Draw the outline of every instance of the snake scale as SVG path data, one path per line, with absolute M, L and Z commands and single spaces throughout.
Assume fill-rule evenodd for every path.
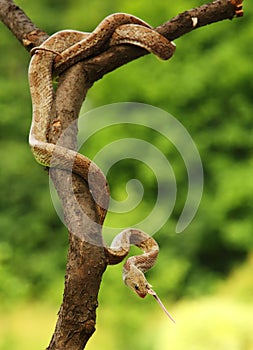
M 41 164 L 48 167 L 54 167 L 74 172 L 83 178 L 89 185 L 90 190 L 96 203 L 96 208 L 100 216 L 105 217 L 109 201 L 109 192 L 105 177 L 97 165 L 88 158 L 73 150 L 48 142 L 48 135 L 50 128 L 50 116 L 55 94 L 52 83 L 53 71 L 63 64 L 67 64 L 68 67 L 86 58 L 94 56 L 111 46 L 123 44 L 129 44 L 141 47 L 156 55 L 163 60 L 169 59 L 173 54 L 175 48 L 174 44 L 151 28 L 148 24 L 136 17 L 125 13 L 116 13 L 105 18 L 95 29 L 91 34 L 72 30 L 66 30 L 58 32 L 49 37 L 41 46 L 32 49 L 32 56 L 29 68 L 29 81 L 33 110 L 33 115 L 29 138 L 29 143 L 35 159 Z M 154 239 L 141 230 L 129 228 L 123 231 L 115 237 L 110 247 L 105 247 L 109 264 L 114 264 L 128 255 L 131 244 L 136 246 L 143 250 L 143 254 L 128 258 L 123 267 L 123 279 L 126 285 L 143 298 L 148 294 L 153 295 L 168 316 L 174 321 L 165 308 L 159 298 L 145 278 L 144 273 L 154 265 L 159 251 L 158 245 Z

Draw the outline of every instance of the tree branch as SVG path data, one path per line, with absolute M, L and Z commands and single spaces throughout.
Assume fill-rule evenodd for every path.
M 63 301 L 59 313 L 55 331 L 51 340 L 48 350 L 57 349 L 82 350 L 95 329 L 97 301 L 98 293 L 102 275 L 106 267 L 106 258 L 104 252 L 101 230 L 97 230 L 97 226 L 90 223 L 99 223 L 100 219 L 96 212 L 93 199 L 90 193 L 88 185 L 77 175 L 58 169 L 50 169 L 50 174 L 62 203 L 66 225 L 69 230 L 69 247 Z M 53 117 L 49 137 L 49 142 L 56 143 L 63 131 L 68 127 L 68 135 L 64 139 L 64 146 L 72 149 L 76 148 L 76 136 L 77 132 L 76 121 L 84 98 L 89 87 L 86 83 L 81 62 L 67 70 L 60 78 L 56 94 Z M 91 220 L 86 219 L 85 212 Z
M 49 171 L 62 201 L 65 218 L 69 231 L 69 249 L 63 301 L 59 312 L 59 316 L 54 334 L 47 350 L 65 349 L 72 350 L 82 350 L 95 329 L 97 300 L 98 293 L 102 276 L 107 264 L 101 232 L 91 225 L 90 221 L 102 224 L 103 220 L 96 211 L 93 199 L 89 191 L 88 185 L 75 174 L 71 175 L 63 171 L 55 169 Z M 148 53 L 144 50 L 130 45 L 121 45 L 113 47 L 108 47 L 107 50 L 96 56 L 79 63 L 70 68 L 63 64 L 57 68 L 60 79 L 56 95 L 53 118 L 48 142 L 57 142 L 59 136 L 78 116 L 83 101 L 88 90 L 94 82 L 107 73 Z M 235 11 L 240 2 L 235 0 L 219 0 L 182 13 L 156 28 L 158 32 L 172 40 L 200 27 L 226 19 L 233 19 Z M 0 18 L 27 50 L 39 45 L 48 37 L 46 33 L 34 25 L 21 9 L 10 0 L 0 0 Z M 64 147 L 75 148 L 77 129 L 75 123 L 67 140 Z M 69 194 L 65 187 L 66 182 L 70 184 L 75 196 Z M 83 213 L 86 213 L 91 220 L 87 220 Z M 92 238 L 94 244 L 90 243 Z
M 199 7 L 182 13 L 154 29 L 171 41 L 176 39 L 198 28 L 227 19 L 231 20 L 235 15 L 235 5 L 232 4 L 230 0 L 218 0 L 211 3 L 203 5 Z M 149 54 L 146 50 L 132 45 L 120 45 L 118 46 L 110 47 L 97 56 L 89 58 L 84 61 L 84 69 L 86 73 L 86 78 L 91 84 L 100 79 L 106 74 L 133 60 L 145 55 Z M 64 63 L 56 68 L 56 74 L 58 74 L 65 70 L 68 67 Z M 197 18 L 197 25 L 193 26 L 193 18 Z
M 23 11 L 23 10 L 18 7 L 12 0 L 0 0 L 0 18 L 1 20 L 23 46 L 29 51 L 32 47 L 40 45 L 49 35 L 37 27 Z

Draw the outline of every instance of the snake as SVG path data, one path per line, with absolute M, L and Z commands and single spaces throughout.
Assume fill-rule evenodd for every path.
M 55 93 L 52 82 L 54 71 L 61 66 L 69 67 L 76 63 L 97 55 L 112 46 L 126 44 L 138 46 L 154 54 L 163 60 L 167 60 L 173 55 L 176 45 L 157 32 L 148 24 L 135 16 L 124 13 L 115 13 L 102 20 L 92 33 L 88 33 L 74 30 L 64 30 L 54 33 L 38 47 L 34 47 L 31 51 L 32 55 L 29 66 L 28 75 L 32 104 L 32 121 L 29 136 L 29 142 L 33 155 L 37 162 L 44 166 L 66 170 L 75 173 L 88 183 L 90 191 L 94 199 L 98 215 L 103 221 L 107 211 L 110 196 L 106 178 L 98 166 L 90 159 L 74 150 L 48 142 L 52 109 Z M 158 244 L 153 238 L 143 231 L 135 228 L 128 228 L 117 235 L 113 240 L 110 246 L 104 246 L 109 265 L 116 264 L 128 255 L 131 245 L 135 245 L 142 250 L 143 254 L 129 257 L 123 267 L 123 282 L 140 297 L 144 298 L 148 294 L 153 296 L 171 320 L 175 322 L 144 275 L 155 263 L 159 252 Z

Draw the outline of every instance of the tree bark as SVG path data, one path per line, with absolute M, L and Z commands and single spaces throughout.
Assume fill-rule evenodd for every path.
M 102 276 L 108 264 L 103 246 L 103 240 L 99 226 L 89 224 L 93 221 L 102 226 L 104 218 L 99 216 L 95 208 L 94 202 L 86 182 L 82 181 L 79 176 L 61 170 L 53 169 L 50 173 L 62 202 L 66 223 L 69 229 L 69 248 L 63 300 L 59 313 L 58 320 L 48 350 L 64 349 L 73 350 L 82 350 L 95 330 L 97 301 L 98 293 Z M 59 82 L 56 94 L 52 124 L 49 134 L 49 142 L 56 143 L 60 135 L 71 123 L 74 125 L 64 144 L 65 147 L 75 149 L 77 129 L 73 122 L 77 119 L 83 101 L 87 92 L 94 82 L 107 73 L 148 53 L 143 49 L 128 45 L 121 45 L 108 48 L 95 57 L 91 57 L 70 67 L 63 65 L 59 67 L 57 72 L 60 76 Z M 156 28 L 157 31 L 169 39 L 173 40 L 197 28 L 226 19 L 232 19 L 235 14 L 236 4 L 231 0 L 218 0 L 183 13 Z M 40 29 L 27 17 L 23 11 L 10 0 L 0 0 L 0 19 L 12 32 L 23 46 L 29 51 L 34 47 L 40 45 L 48 36 L 44 31 Z M 65 186 L 66 180 L 76 196 L 71 196 Z M 87 221 L 87 217 L 83 213 L 91 219 Z M 193 18 L 197 19 L 194 23 Z

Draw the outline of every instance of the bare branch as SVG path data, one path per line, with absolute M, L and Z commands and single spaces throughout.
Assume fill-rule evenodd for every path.
M 13 34 L 24 47 L 29 51 L 32 47 L 40 45 L 48 36 L 46 33 L 37 27 L 35 25 L 19 7 L 11 0 L 0 0 L 0 19 Z

